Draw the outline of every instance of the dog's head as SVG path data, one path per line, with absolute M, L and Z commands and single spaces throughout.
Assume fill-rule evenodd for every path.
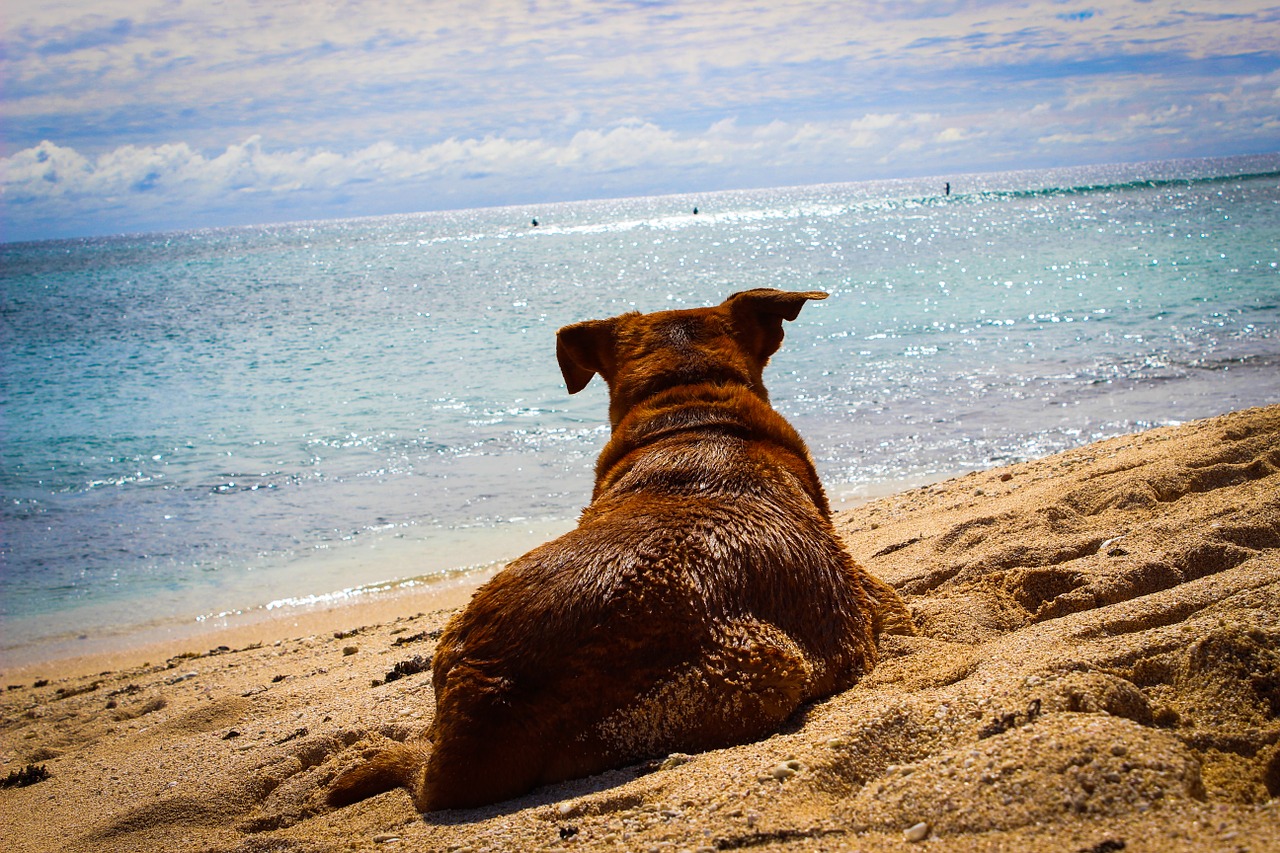
M 650 314 L 630 313 L 606 320 L 586 321 L 561 328 L 557 335 L 557 356 L 569 393 L 576 393 L 586 386 L 594 374 L 600 374 L 610 388 L 610 419 L 616 427 L 622 416 L 638 402 L 666 388 L 706 383 L 744 385 L 767 401 L 762 379 L 763 369 L 783 340 L 782 321 L 795 319 L 806 301 L 827 298 L 824 292 L 788 292 L 771 289 L 755 289 L 734 294 L 716 307 L 658 312 Z

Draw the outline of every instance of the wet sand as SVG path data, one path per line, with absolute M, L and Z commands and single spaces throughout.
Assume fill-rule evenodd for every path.
M 0 772 L 30 784 L 0 789 L 0 835 L 10 850 L 344 851 L 349 850 L 1036 850 L 1125 851 L 1280 850 L 1280 424 L 1280 405 L 1099 442 L 1067 453 L 915 489 L 838 514 L 837 524 L 856 559 L 903 592 L 920 635 L 883 638 L 880 665 L 855 688 L 807 707 L 778 734 L 761 742 L 627 768 L 555 786 L 485 809 L 419 815 L 402 790 L 334 811 L 323 804 L 324 785 L 357 758 L 362 737 L 404 739 L 426 728 L 433 710 L 428 663 L 439 629 L 471 589 L 457 586 L 446 599 L 423 589 L 360 605 L 289 616 L 187 641 L 11 669 L 0 674 Z

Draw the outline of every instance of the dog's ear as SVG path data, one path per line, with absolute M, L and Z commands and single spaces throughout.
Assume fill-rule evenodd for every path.
M 563 327 L 557 332 L 557 358 L 569 393 L 574 394 L 586 387 L 593 375 L 599 373 L 607 382 L 611 379 L 615 363 L 615 320 L 597 320 L 582 322 Z
M 763 288 L 734 293 L 725 302 L 734 320 L 734 326 L 741 345 L 763 365 L 779 349 L 784 336 L 781 322 L 795 320 L 806 301 L 826 299 L 828 294 L 820 291 L 800 292 L 790 292 Z

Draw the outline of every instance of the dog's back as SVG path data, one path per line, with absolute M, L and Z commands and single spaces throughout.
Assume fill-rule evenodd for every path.
M 576 529 L 518 559 L 477 592 L 470 605 L 447 625 L 434 660 L 436 703 L 429 753 L 407 747 L 337 780 L 334 802 L 397 784 L 408 785 L 422 810 L 480 805 L 517 795 L 540 785 L 675 751 L 693 752 L 759 738 L 772 732 L 804 702 L 848 687 L 875 663 L 875 634 L 884 619 L 905 623 L 905 610 L 890 589 L 867 575 L 848 557 L 830 524 L 827 502 L 800 436 L 770 407 L 760 378 L 764 365 L 780 343 L 783 319 L 794 319 L 804 302 L 826 294 L 748 291 L 715 308 L 623 317 L 565 327 L 558 337 L 558 356 L 571 393 L 599 372 L 609 384 L 613 437 L 600 456 L 594 497 Z

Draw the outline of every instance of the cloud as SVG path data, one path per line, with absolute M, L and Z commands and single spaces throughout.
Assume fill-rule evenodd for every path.
M 581 127 L 598 127 L 636 114 L 674 128 L 683 114 L 704 125 L 726 114 L 772 109 L 784 113 L 792 104 L 847 104 L 866 109 L 879 94 L 860 86 L 893 87 L 907 81 L 914 90 L 973 88 L 973 69 L 1007 69 L 1015 82 L 1032 67 L 1139 55 L 1220 56 L 1275 50 L 1263 33 L 1277 21 L 1244 0 L 1222 0 L 1220 14 L 1191 16 L 1133 4 L 1087 18 L 1050 0 L 1021 3 L 848 3 L 841 0 L 782 0 L 745 12 L 734 3 L 602 5 L 582 0 L 526 7 L 512 3 L 417 5 L 371 0 L 354 16 L 344 4 L 290 0 L 232 0 L 220 5 L 114 1 L 95 3 L 89 16 L 77 5 L 24 4 L 8 13 L 5 107 L 13 145 L 27 147 L 52 134 L 60 143 L 81 140 L 87 127 L 103 138 L 143 130 L 158 127 L 205 148 L 285 125 L 314 144 L 338 144 L 345 134 L 358 147 L 384 137 L 421 145 L 423 130 L 440 140 L 562 121 L 571 107 Z
M 1150 157 L 1208 153 L 1223 139 L 1251 140 L 1255 152 L 1274 147 L 1279 71 L 1235 80 L 1229 89 L 1189 93 L 1158 79 L 1133 74 L 1079 87 L 1054 99 L 994 106 L 960 115 L 931 111 L 866 112 L 854 119 L 751 122 L 733 116 L 693 130 L 669 127 L 633 115 L 602 127 L 574 129 L 557 122 L 558 136 L 502 133 L 450 137 L 418 147 L 383 138 L 350 150 L 321 146 L 289 146 L 257 134 L 208 152 L 186 142 L 116 146 L 95 155 L 48 139 L 0 160 L 0 196 L 18 233 L 100 220 L 116 227 L 192 221 L 261 221 L 509 203 L 521 199 L 553 200 L 601 195 L 772 185 L 971 171 L 975 159 L 994 169 L 1069 163 L 1126 150 Z
M 1001 168 L 1036 158 L 1061 163 L 1273 149 L 1279 52 L 1272 37 L 1280 13 L 1247 0 L 1219 0 L 1211 14 L 1159 5 L 974 0 L 780 0 L 744 11 L 740 4 L 563 0 L 553 3 L 412 4 L 370 0 L 359 7 L 322 0 L 228 0 L 221 4 L 183 4 L 162 0 L 73 0 L 59 4 L 21 4 L 6 13 L 2 200 L 10 223 L 96 228 L 156 222 L 239 221 L 262 216 L 305 217 L 668 190 L 828 181 Z
M 698 132 L 684 133 L 634 118 L 607 128 L 580 130 L 559 141 L 498 136 L 451 138 L 415 149 L 384 140 L 350 152 L 322 149 L 268 147 L 258 135 L 207 155 L 184 143 L 147 146 L 124 145 L 93 157 L 47 140 L 0 161 L 0 191 L 11 212 L 47 219 L 68 213 L 93 214 L 126 205 L 137 210 L 223 209 L 250 195 L 260 200 L 278 199 L 282 206 L 326 196 L 347 198 L 382 187 L 456 188 L 467 182 L 490 185 L 494 202 L 512 182 L 534 180 L 547 191 L 570 176 L 582 181 L 594 176 L 667 180 L 690 170 L 756 170 L 767 175 L 802 166 L 806 158 L 825 160 L 835 151 L 848 160 L 851 150 L 897 145 L 935 117 L 873 114 L 855 122 L 742 124 L 726 119 Z
M 720 125 L 703 137 L 684 137 L 649 123 L 633 121 L 608 129 L 579 131 L 563 144 L 492 136 L 468 139 L 451 138 L 419 149 L 405 149 L 385 140 L 349 153 L 304 149 L 266 150 L 258 135 L 230 146 L 217 155 L 207 156 L 182 143 L 153 146 L 123 146 L 92 158 L 47 140 L 0 161 L 4 196 L 9 204 L 27 204 L 50 200 L 115 201 L 130 195 L 166 195 L 176 200 L 223 199 L 237 193 L 275 194 L 336 189 L 365 182 L 456 179 L 470 174 L 513 176 L 550 168 L 595 172 L 639 168 L 649 164 L 676 165 L 715 162 L 723 158 L 722 147 L 752 148 L 753 142 L 729 139 L 728 125 Z
M 934 136 L 935 141 L 944 144 L 952 144 L 966 142 L 981 138 L 987 135 L 985 132 L 957 127 L 947 127 Z
M 120 18 L 102 24 L 95 18 L 90 18 L 88 26 L 75 30 L 61 28 L 61 32 L 54 32 L 40 44 L 36 52 L 43 56 L 52 56 L 69 54 L 81 51 L 118 45 L 131 39 L 135 28 L 133 21 L 127 18 Z

